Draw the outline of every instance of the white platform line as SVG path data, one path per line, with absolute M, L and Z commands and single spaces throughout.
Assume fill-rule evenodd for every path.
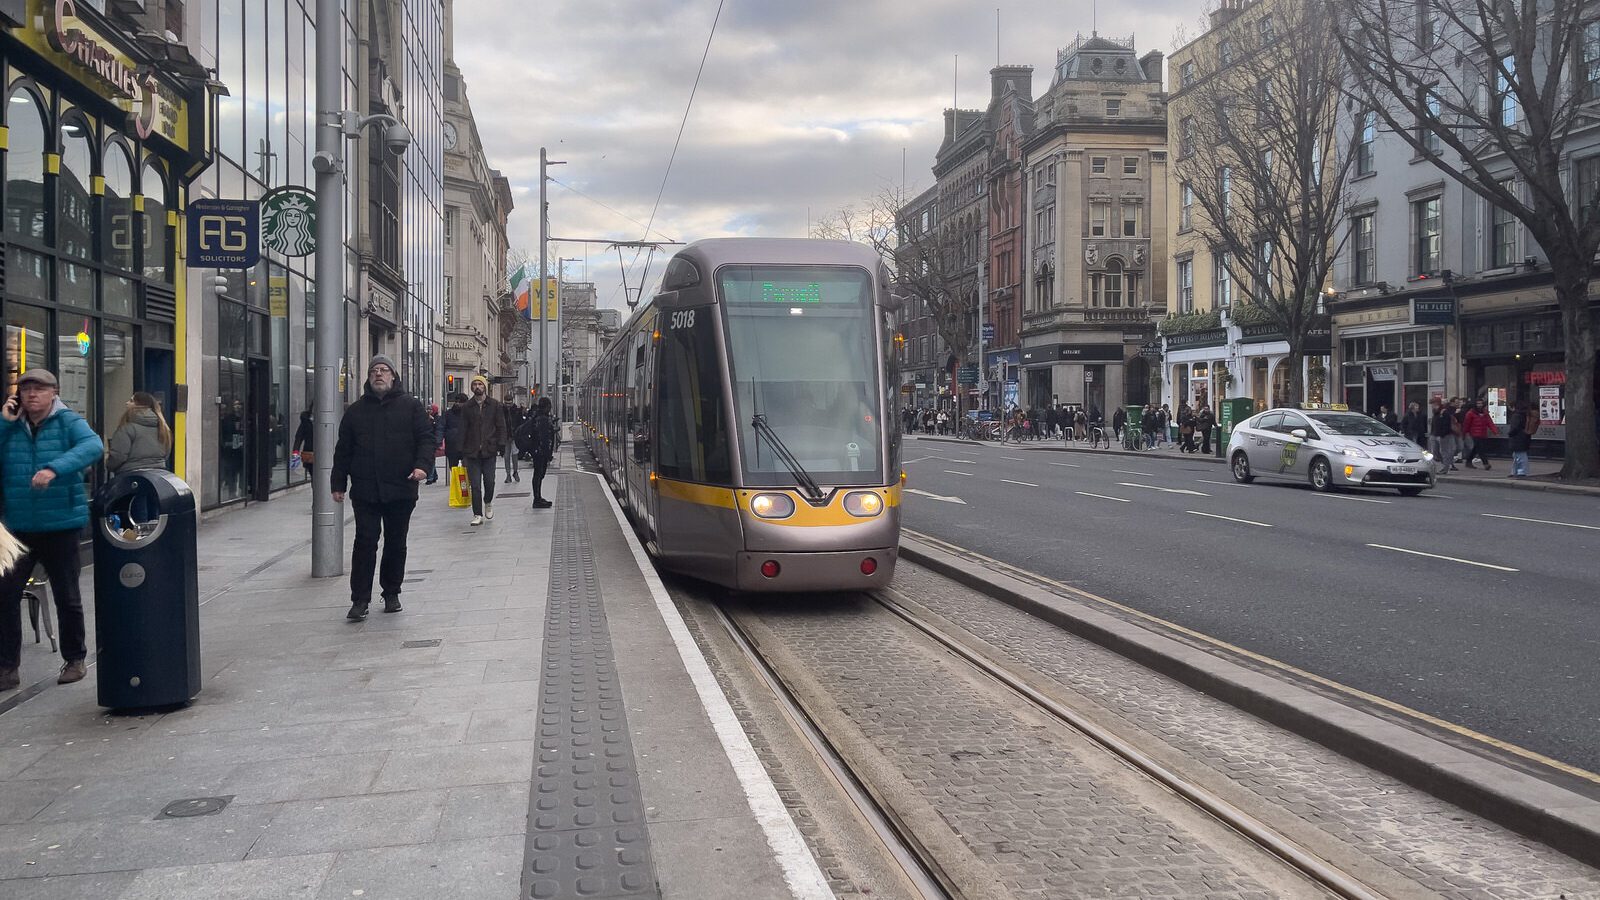
M 1018 481 L 1007 479 L 1000 479 L 1002 482 L 1016 485 L 1032 487 L 1040 487 L 1036 484 L 1022 481 Z
M 1087 492 L 1077 491 L 1076 493 L 1080 495 L 1119 502 L 1127 503 L 1132 502 L 1127 499 Z
M 752 812 L 760 824 L 795 898 L 830 900 L 835 896 L 715 679 L 614 496 L 601 476 L 596 475 L 664 622 L 670 634 L 711 723 L 743 789 Z
M 1370 543 L 1366 545 L 1373 548 L 1389 550 L 1397 552 L 1449 561 L 1511 573 L 1519 572 L 1519 569 L 1469 560 L 1381 544 Z
M 1573 523 L 1560 522 L 1549 520 L 1537 519 L 1495 514 L 1481 514 L 1484 516 L 1493 518 L 1514 520 L 1534 523 L 1545 524 L 1591 530 L 1600 530 L 1600 527 Z
M 1223 520 L 1260 527 L 1275 527 L 1270 524 L 1236 518 L 1215 514 L 1191 510 L 1187 510 L 1186 512 L 1193 515 Z

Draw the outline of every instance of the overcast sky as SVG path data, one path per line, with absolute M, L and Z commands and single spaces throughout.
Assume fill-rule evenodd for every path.
M 989 69 L 996 63 L 996 9 L 1000 62 L 1033 65 L 1035 98 L 1049 88 L 1057 50 L 1092 30 L 1090 0 L 977 2 L 954 0 L 726 0 L 670 175 L 668 161 L 718 7 L 715 0 L 455 0 L 455 51 L 490 164 L 511 179 L 517 206 L 511 217 L 511 245 L 537 254 L 538 148 L 567 164 L 550 168 L 550 233 L 560 237 L 641 240 L 654 209 L 653 238 L 684 241 L 721 236 L 804 237 L 808 222 L 893 186 L 913 195 L 933 183 L 930 168 L 942 135 L 942 113 L 957 96 L 963 109 L 987 106 Z M 1099 3 L 1097 30 L 1106 37 L 1136 37 L 1138 53 L 1170 49 L 1181 24 L 1194 33 L 1201 6 L 1176 0 L 1148 0 L 1139 4 Z M 585 257 L 602 306 L 623 307 L 618 253 L 601 245 L 567 244 L 551 245 L 550 258 Z M 627 250 L 629 286 L 638 286 L 644 260 Z M 656 254 L 648 279 L 653 286 L 669 252 Z M 583 262 L 566 264 L 568 279 L 582 277 Z

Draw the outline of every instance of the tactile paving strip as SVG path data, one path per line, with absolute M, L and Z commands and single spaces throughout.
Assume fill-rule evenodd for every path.
M 530 800 L 522 896 L 534 900 L 578 898 L 659 897 L 645 824 L 644 810 L 586 519 L 576 500 L 574 486 L 564 477 L 555 480 L 559 493 L 543 651 L 537 758 Z

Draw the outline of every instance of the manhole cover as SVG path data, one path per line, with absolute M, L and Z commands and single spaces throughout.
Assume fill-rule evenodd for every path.
M 402 643 L 402 648 L 422 648 L 437 647 L 441 645 L 442 639 L 429 639 L 427 640 L 416 640 L 406 641 Z
M 157 818 L 188 818 L 216 814 L 223 810 L 233 798 L 233 794 L 225 797 L 192 798 L 172 802 L 162 809 Z

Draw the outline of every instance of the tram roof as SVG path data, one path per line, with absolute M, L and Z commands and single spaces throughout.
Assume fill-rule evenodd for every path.
M 860 265 L 873 271 L 881 261 L 879 254 L 868 245 L 850 241 L 795 238 L 711 238 L 693 242 L 674 255 L 689 257 L 708 271 L 725 264 L 773 264 L 777 265 L 830 264 Z

